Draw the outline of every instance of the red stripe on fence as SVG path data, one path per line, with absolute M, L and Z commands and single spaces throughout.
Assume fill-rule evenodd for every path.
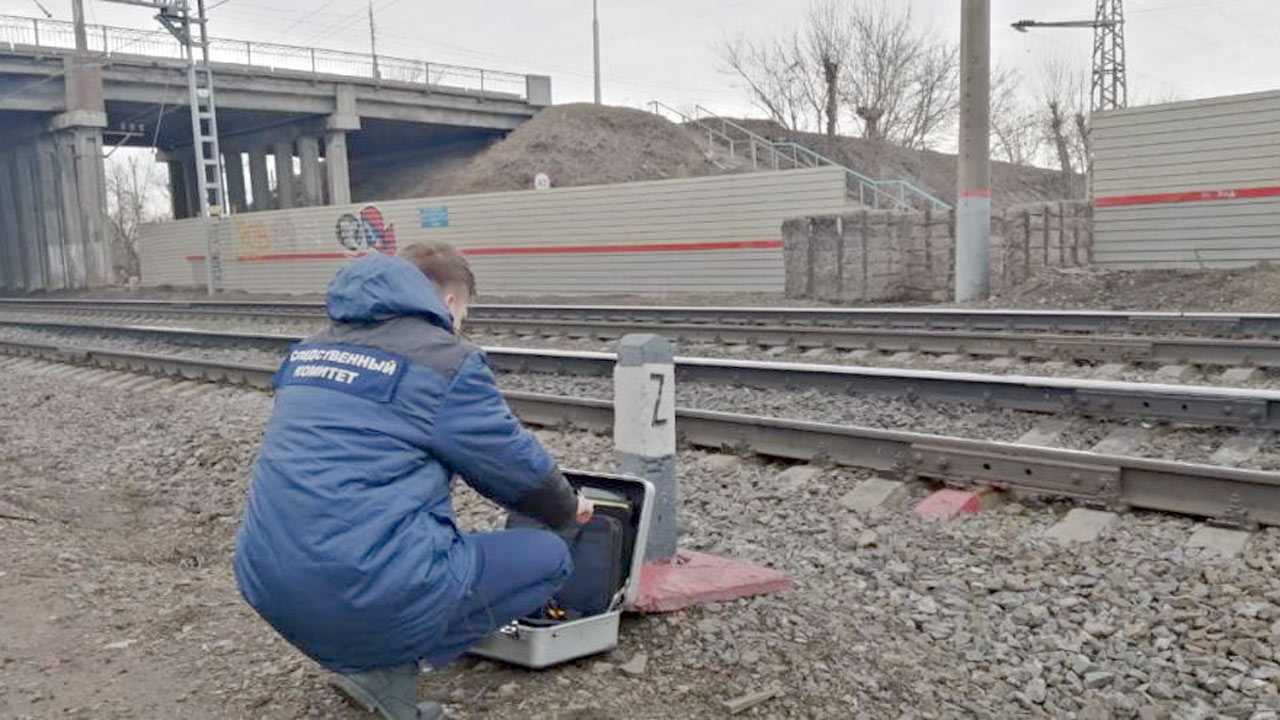
M 749 241 L 731 241 L 613 245 L 520 246 L 467 248 L 462 249 L 463 255 L 484 256 L 563 254 L 588 254 L 666 252 L 692 252 L 749 249 L 780 249 L 784 246 L 782 240 L 753 240 Z M 353 256 L 342 253 L 300 253 L 290 254 L 240 256 L 233 259 L 242 262 L 267 262 L 297 260 L 321 260 L 346 259 Z M 185 259 L 190 262 L 204 261 L 204 255 L 188 255 Z
M 651 252 L 688 252 L 745 249 L 779 249 L 783 247 L 782 240 L 759 240 L 755 241 L 731 241 L 688 243 L 666 243 L 615 245 L 524 246 L 475 248 L 463 249 L 465 255 L 511 255 L 556 254 L 630 253 Z
M 1113 207 L 1152 204 L 1175 204 L 1179 203 L 1280 197 L 1280 186 L 1266 186 L 1261 187 L 1148 194 L 1097 197 L 1094 202 L 1095 207 Z

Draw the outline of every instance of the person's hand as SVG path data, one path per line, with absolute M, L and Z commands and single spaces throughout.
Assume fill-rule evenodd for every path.
M 579 524 L 585 524 L 590 521 L 594 513 L 594 505 L 592 501 L 579 494 L 576 519 Z

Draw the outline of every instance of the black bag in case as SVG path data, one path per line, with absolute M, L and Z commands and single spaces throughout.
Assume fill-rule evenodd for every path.
M 557 608 L 565 614 L 561 617 L 546 617 L 543 612 L 531 619 L 540 621 L 553 620 L 568 620 L 600 614 L 611 610 L 623 585 L 625 568 L 634 545 L 634 534 L 625 532 L 634 510 L 624 499 L 593 498 L 598 504 L 593 518 L 585 525 L 576 524 L 557 532 L 569 548 L 574 570 L 561 589 L 553 598 L 549 608 Z M 508 519 L 507 528 L 533 528 L 548 529 L 545 525 L 529 517 L 512 513 Z
M 592 520 L 584 525 L 575 525 L 559 533 L 569 547 L 575 569 L 558 593 L 539 611 L 511 622 L 469 648 L 471 654 L 532 668 L 544 668 L 578 658 L 607 651 L 617 646 L 621 613 L 638 594 L 640 568 L 642 564 L 655 491 L 652 483 L 639 478 L 565 469 L 566 479 L 596 506 Z M 507 528 L 547 528 L 529 517 L 513 514 L 508 517 Z

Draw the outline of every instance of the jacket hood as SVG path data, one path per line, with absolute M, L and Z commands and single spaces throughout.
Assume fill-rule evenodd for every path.
M 327 313 L 332 320 L 342 322 L 375 322 L 403 316 L 417 316 L 451 332 L 453 328 L 452 315 L 433 284 L 415 265 L 404 259 L 377 253 L 372 253 L 364 258 L 350 263 L 340 270 L 329 284 L 326 300 Z

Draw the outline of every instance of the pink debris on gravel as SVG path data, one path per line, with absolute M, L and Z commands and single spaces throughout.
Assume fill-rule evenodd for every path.
M 958 490 L 949 488 L 936 491 L 927 497 L 915 507 L 915 513 L 922 518 L 930 520 L 950 520 L 962 514 L 973 514 L 990 507 L 999 501 L 999 493 L 990 488 L 982 488 L 975 490 Z
M 736 560 L 693 551 L 680 551 L 674 561 L 650 562 L 641 567 L 640 589 L 636 600 L 630 610 L 647 613 L 669 612 L 700 604 L 726 601 L 757 595 L 785 592 L 791 588 L 790 576 L 776 570 Z

